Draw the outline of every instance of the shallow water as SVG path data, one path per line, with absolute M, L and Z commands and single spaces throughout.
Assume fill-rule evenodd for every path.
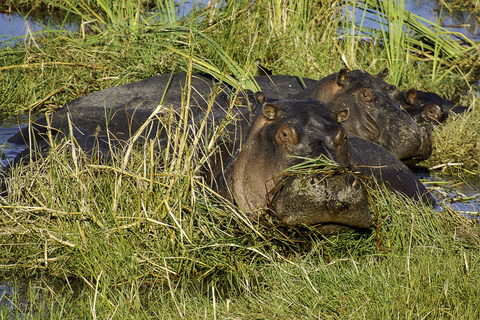
M 463 215 L 471 219 L 480 220 L 480 177 L 471 177 L 453 180 L 451 177 L 444 176 L 437 174 L 432 174 L 424 178 L 424 182 L 436 199 L 439 205 L 438 209 L 440 210 L 444 207 L 449 207 L 458 213 Z
M 19 132 L 20 128 L 26 127 L 28 122 L 28 115 L 21 115 L 5 119 L 0 122 L 0 139 L 1 163 L 2 167 L 6 166 L 13 158 L 25 149 L 25 147 L 21 145 L 15 144 L 8 142 L 8 139 L 14 135 Z
M 480 33 L 478 20 L 476 15 L 465 11 L 460 11 L 448 12 L 447 10 L 439 11 L 438 9 L 437 0 L 406 0 L 404 9 L 417 15 L 431 22 L 436 23 L 452 32 L 453 37 L 462 39 L 464 37 L 458 37 L 457 33 L 461 33 L 470 40 L 476 41 L 480 41 Z M 365 13 L 365 19 L 363 22 L 363 26 L 369 28 L 380 29 L 377 15 L 372 13 Z M 354 14 L 356 25 L 360 24 L 362 20 L 363 10 L 361 9 L 357 9 Z M 429 22 L 422 22 L 426 25 L 429 26 Z M 353 7 L 349 7 L 350 12 Z
M 433 22 L 438 22 L 450 31 L 461 33 L 473 41 L 480 41 L 480 33 L 477 15 L 469 12 L 461 11 L 449 12 L 446 10 L 439 12 L 437 9 L 437 0 L 405 0 L 405 9 L 422 17 Z M 35 19 L 28 17 L 26 19 L 17 13 L 0 13 L 0 47 L 7 45 L 12 45 L 15 41 L 22 40 L 20 37 L 36 32 L 47 29 L 57 29 L 78 30 L 81 21 L 77 22 L 71 22 L 66 25 L 61 26 L 57 25 L 47 14 L 40 19 Z M 176 8 L 176 13 L 178 17 L 184 17 L 192 10 L 193 6 L 204 6 L 210 2 L 207 0 L 185 1 L 175 0 Z M 378 28 L 378 24 L 372 21 L 367 21 L 365 26 Z M 360 10 L 356 13 L 356 20 L 359 22 L 362 14 Z M 374 20 L 378 18 L 374 15 L 369 15 Z

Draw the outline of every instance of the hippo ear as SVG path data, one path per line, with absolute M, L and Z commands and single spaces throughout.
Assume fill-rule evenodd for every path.
M 347 120 L 349 116 L 349 109 L 347 108 L 343 109 L 337 110 L 334 112 L 334 117 L 337 122 L 339 124 Z
M 417 92 L 415 88 L 411 88 L 407 90 L 405 94 L 405 99 L 408 105 L 410 106 L 414 106 L 416 102 L 417 98 Z
M 263 113 L 266 119 L 267 118 L 269 120 L 275 120 L 276 117 L 278 113 L 278 107 L 274 105 L 269 103 L 265 103 L 263 107 Z
M 255 93 L 255 98 L 257 102 L 258 103 L 263 104 L 267 103 L 267 99 L 263 93 L 263 92 L 260 91 Z
M 385 68 L 377 74 L 377 78 L 378 77 L 382 79 L 385 79 L 387 76 L 389 72 L 389 69 L 387 68 Z
M 346 85 L 347 83 L 347 81 L 348 69 L 344 69 L 346 68 L 342 69 L 338 72 L 336 80 L 338 86 L 342 87 Z

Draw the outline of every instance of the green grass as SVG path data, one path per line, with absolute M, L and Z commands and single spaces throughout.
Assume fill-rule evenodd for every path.
M 21 276 L 36 276 L 32 283 L 16 283 L 15 294 L 6 297 L 14 306 L 28 302 L 28 309 L 16 308 L 14 318 L 33 317 L 30 311 L 53 319 L 88 318 L 240 319 L 329 318 L 463 318 L 478 319 L 480 231 L 478 225 L 447 207 L 438 211 L 411 203 L 380 188 L 371 191 L 376 227 L 368 233 L 348 233 L 326 239 L 312 228 L 283 228 L 276 225 L 268 214 L 261 215 L 260 221 L 250 222 L 243 213 L 211 192 L 200 178 L 198 168 L 205 162 L 201 154 L 211 152 L 215 144 L 206 143 L 203 136 L 198 139 L 194 146 L 173 139 L 168 152 L 157 153 L 154 143 L 124 153 L 106 164 L 87 158 L 79 151 L 72 152 L 73 141 L 59 141 L 43 159 L 17 169 L 7 183 L 10 195 L 1 198 L 0 231 L 2 241 L 0 253 L 0 282 L 15 275 L 15 281 L 22 281 Z M 214 12 L 212 6 L 182 20 L 153 21 L 138 15 L 129 2 L 117 11 L 76 9 L 77 4 L 66 2 L 61 5 L 84 21 L 105 19 L 106 24 L 92 22 L 85 25 L 84 32 L 51 31 L 41 35 L 29 35 L 26 42 L 0 51 L 1 107 L 4 114 L 59 108 L 67 101 L 91 92 L 173 71 L 208 71 L 234 83 L 227 75 L 235 75 L 244 87 L 252 88 L 247 76 L 255 74 L 254 59 L 261 58 L 275 73 L 321 78 L 346 66 L 375 73 L 387 66 L 392 70 L 386 81 L 397 82 L 402 90 L 412 86 L 452 96 L 455 91 L 474 91 L 466 83 L 472 70 L 467 59 L 443 59 L 439 46 L 433 46 L 432 56 L 403 48 L 412 45 L 407 36 L 389 44 L 388 50 L 377 41 L 358 41 L 358 35 L 339 36 L 338 29 L 351 26 L 333 1 L 324 5 L 308 1 L 236 1 Z M 461 103 L 473 106 L 470 113 L 450 120 L 435 130 L 435 152 L 425 165 L 432 166 L 452 161 L 465 163 L 460 169 L 446 169 L 453 175 L 479 175 L 479 120 L 478 98 L 464 94 Z M 13 309 L 1 306 L 0 318 L 9 318 Z M 385 30 L 381 37 L 396 37 L 393 30 Z M 170 8 L 157 14 L 169 16 Z

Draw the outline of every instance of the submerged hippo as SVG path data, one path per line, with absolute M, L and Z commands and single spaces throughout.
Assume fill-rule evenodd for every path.
M 411 116 L 417 123 L 427 123 L 437 125 L 443 122 L 447 119 L 450 112 L 457 113 L 464 113 L 469 107 L 458 105 L 459 100 L 458 96 L 451 100 L 445 99 L 435 93 L 429 92 L 419 91 L 413 88 L 412 88 L 405 91 L 400 92 L 399 99 L 401 105 Z
M 413 121 L 401 108 L 398 99 L 399 92 L 396 87 L 387 83 L 383 80 L 387 73 L 387 68 L 375 76 L 360 70 L 349 71 L 343 68 L 339 73 L 332 74 L 318 81 L 312 79 L 283 76 L 255 77 L 256 81 L 263 92 L 268 96 L 293 99 L 315 98 L 326 103 L 334 110 L 342 114 L 341 123 L 348 132 L 376 143 L 390 151 L 399 159 L 413 163 L 428 158 L 431 154 L 432 148 L 429 130 Z

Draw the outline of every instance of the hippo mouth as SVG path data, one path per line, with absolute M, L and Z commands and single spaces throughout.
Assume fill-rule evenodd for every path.
M 370 214 L 367 193 L 362 184 L 351 175 L 347 173 L 340 173 L 331 175 L 294 175 L 286 176 L 273 192 L 272 196 L 271 208 L 281 223 L 290 226 L 308 225 L 317 226 L 318 230 L 324 234 L 335 234 L 350 230 L 367 229 L 372 226 L 372 218 Z

